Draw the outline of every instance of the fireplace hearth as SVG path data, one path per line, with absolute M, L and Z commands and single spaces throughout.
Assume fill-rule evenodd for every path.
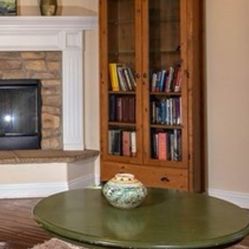
M 17 79 L 15 80 L 0 80 L 0 150 L 29 149 L 40 149 L 41 147 L 41 84 L 40 80 L 28 79 Z

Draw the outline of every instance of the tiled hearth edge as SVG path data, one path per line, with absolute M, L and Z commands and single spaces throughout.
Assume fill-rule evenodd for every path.
M 11 151 L 0 151 L 0 164 L 19 164 L 42 163 L 70 163 L 82 160 L 93 158 L 98 156 L 99 152 L 95 150 L 74 151 L 52 150 L 13 150 Z

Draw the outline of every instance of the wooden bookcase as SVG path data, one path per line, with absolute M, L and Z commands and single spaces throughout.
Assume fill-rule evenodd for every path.
M 147 186 L 182 189 L 189 191 L 201 191 L 203 184 L 203 143 L 202 118 L 201 45 L 201 0 L 100 0 L 100 103 L 101 115 L 100 119 L 101 139 L 101 180 L 106 181 L 119 172 L 131 172 Z

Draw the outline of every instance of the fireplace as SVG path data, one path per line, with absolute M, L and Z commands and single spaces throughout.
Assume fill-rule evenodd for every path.
M 29 79 L 21 79 L 17 80 L 0 80 L 0 150 L 26 149 L 40 149 L 41 133 L 41 84 L 39 80 Z
M 0 32 L 0 79 L 40 79 L 42 84 L 42 105 L 41 114 L 42 118 L 41 145 L 41 150 L 84 150 L 84 70 L 83 72 L 85 49 L 85 31 L 94 29 L 97 25 L 97 17 L 88 12 L 83 15 L 57 16 L 49 18 L 40 16 L 28 11 L 29 16 L 21 15 L 14 17 L 5 17 L 0 20 L 1 25 Z M 58 53 L 61 59 L 57 61 Z

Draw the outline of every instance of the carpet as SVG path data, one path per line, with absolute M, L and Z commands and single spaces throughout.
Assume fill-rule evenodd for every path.
M 31 249 L 86 249 L 88 248 L 76 246 L 58 239 L 54 238 L 53 238 L 49 240 L 44 242 L 44 243 L 36 245 L 32 248 L 28 248 Z M 244 245 L 238 244 L 228 248 L 229 249 L 249 249 L 249 247 Z M 0 249 L 6 249 L 6 243 L 4 242 L 0 242 Z
M 65 242 L 61 240 L 54 238 L 53 238 L 49 240 L 44 242 L 44 243 L 36 245 L 32 248 L 30 249 L 87 249 L 85 248 L 73 245 L 67 242 Z
M 76 246 L 58 239 L 54 238 L 53 238 L 49 240 L 44 242 L 44 243 L 36 245 L 32 248 L 29 249 L 86 249 L 88 248 Z M 242 244 L 238 244 L 228 248 L 229 249 L 249 249 L 249 247 L 248 246 L 240 245 Z M 0 248 L 1 249 L 1 246 Z

